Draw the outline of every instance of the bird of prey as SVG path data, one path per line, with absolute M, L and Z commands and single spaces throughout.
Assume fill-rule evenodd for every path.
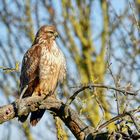
M 22 98 L 24 98 L 30 96 L 40 96 L 43 94 L 47 95 L 51 95 L 55 93 L 54 92 L 57 86 L 58 82 L 62 82 L 65 79 L 66 75 L 66 61 L 64 55 L 56 43 L 56 38 L 58 34 L 55 27 L 54 26 L 50 26 L 44 25 L 38 31 L 31 47 L 25 54 L 22 63 L 20 79 L 20 85 L 21 93 L 25 87 L 28 86 Z M 41 109 L 31 113 L 30 121 L 31 125 L 35 126 L 44 114 L 45 110 Z M 22 122 L 26 121 L 27 118 L 29 114 L 27 115 L 23 115 L 18 118 Z

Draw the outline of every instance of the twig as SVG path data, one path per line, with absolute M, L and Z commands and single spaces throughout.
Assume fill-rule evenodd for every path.
M 109 61 L 108 63 L 108 68 L 112 78 L 114 82 L 116 89 L 118 86 L 118 82 L 117 82 L 115 77 L 114 76 L 109 64 Z M 120 110 L 119 105 L 120 107 L 119 102 L 119 98 L 118 91 L 115 91 L 115 94 L 117 106 L 117 111 L 119 115 L 120 113 L 120 111 L 119 108 Z
M 100 108 L 103 115 L 102 116 L 102 117 L 98 123 L 95 129 L 98 130 L 98 128 L 100 125 L 105 119 L 105 111 L 100 101 L 96 95 L 95 98 L 95 99 Z
M 86 89 L 89 89 L 94 88 L 92 89 L 96 88 L 100 88 L 114 90 L 120 92 L 124 94 L 132 95 L 136 96 L 139 90 L 133 91 L 127 91 L 126 89 L 111 87 L 113 86 L 109 86 L 102 84 L 89 84 L 87 85 L 82 87 L 76 91 L 74 93 L 68 100 L 66 103 L 66 105 L 70 105 L 74 99 L 75 99 L 78 94 Z
M 138 21 L 133 7 L 131 2 L 129 0 L 129 5 L 132 10 L 133 16 L 135 20 L 138 31 L 140 31 L 139 21 Z
M 28 85 L 26 85 L 22 91 L 19 99 L 21 100 L 28 87 Z
M 111 123 L 117 120 L 126 116 L 130 116 L 131 118 L 130 114 L 138 112 L 140 112 L 140 108 L 138 107 L 137 109 L 131 110 L 131 111 L 120 114 L 114 117 L 108 121 L 106 121 L 106 122 L 99 126 L 97 131 L 99 131 L 107 126 Z
M 128 114 L 133 122 L 138 132 L 139 133 L 140 133 L 140 129 L 133 115 L 131 114 L 133 113 L 128 113 Z
M 75 92 L 74 93 L 71 97 L 67 100 L 66 105 L 70 105 L 72 102 L 81 91 L 85 91 L 84 90 L 89 88 L 89 86 L 86 86 L 81 88 Z
M 0 70 L 1 68 L 5 73 L 18 72 L 19 72 L 19 62 L 16 62 L 15 67 L 16 68 L 10 68 L 2 66 L 0 66 Z

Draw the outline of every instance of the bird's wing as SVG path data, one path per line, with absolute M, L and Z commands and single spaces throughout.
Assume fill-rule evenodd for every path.
M 36 83 L 40 80 L 38 80 L 39 68 L 39 64 L 41 49 L 41 47 L 37 45 L 35 45 L 31 47 L 25 54 L 23 58 L 21 70 L 20 83 L 21 93 L 23 89 L 27 86 L 28 86 L 28 88 L 23 97 L 30 96 L 31 96 L 34 89 L 34 86 L 39 83 Z

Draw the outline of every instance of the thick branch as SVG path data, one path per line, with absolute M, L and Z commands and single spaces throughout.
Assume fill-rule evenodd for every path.
M 68 108 L 67 112 L 64 111 L 65 106 L 62 102 L 57 99 L 53 97 L 47 97 L 45 100 L 43 97 L 39 97 L 38 96 L 34 97 L 30 97 L 22 99 L 18 99 L 14 102 L 8 105 L 6 105 L 0 108 L 0 123 L 2 123 L 19 116 L 27 114 L 30 112 L 36 111 L 38 109 L 46 109 L 52 111 L 54 114 L 55 115 L 60 117 L 61 119 L 65 124 L 72 132 L 78 140 L 82 140 L 86 138 L 88 139 L 92 139 L 90 138 L 93 137 L 93 133 L 94 129 L 93 128 L 88 126 L 79 119 L 78 113 L 69 107 Z M 64 114 L 66 114 L 69 116 L 65 117 L 66 115 Z M 100 135 L 99 135 L 100 137 L 102 136 Z M 103 136 L 104 138 L 104 135 Z
M 91 140 L 93 139 L 98 140 L 102 139 L 103 140 L 107 140 L 108 134 L 109 133 L 101 133 L 96 135 L 97 131 L 93 129 L 94 128 L 88 126 L 80 120 L 79 116 L 77 112 L 70 108 L 70 106 L 64 104 L 64 103 L 57 99 L 53 97 L 46 97 L 48 98 L 37 96 L 33 96 L 35 97 L 30 97 L 22 99 L 18 99 L 14 102 L 8 105 L 6 105 L 0 108 L 0 123 L 2 123 L 19 116 L 24 115 L 37 110 L 40 109 L 46 109 L 52 111 L 55 116 L 59 116 L 60 118 L 71 131 L 78 140 Z M 138 110 L 140 109 L 136 109 L 130 112 L 132 112 L 132 113 L 140 111 Z M 107 124 L 105 123 L 98 128 L 101 129 Z M 118 117 L 123 117 L 129 114 L 127 114 L 127 113 L 125 114 L 121 114 L 123 115 Z M 113 120 L 114 122 L 114 119 L 112 119 L 109 121 Z M 67 109 L 64 108 L 68 107 L 67 108 Z M 133 138 L 135 136 L 134 134 Z

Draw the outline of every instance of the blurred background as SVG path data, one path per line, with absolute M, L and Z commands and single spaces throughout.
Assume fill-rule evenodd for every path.
M 55 25 L 59 33 L 59 38 L 57 39 L 57 43 L 64 53 L 67 61 L 67 81 L 57 89 L 57 97 L 65 102 L 74 92 L 80 85 L 84 85 L 90 83 L 100 83 L 116 87 L 121 87 L 127 90 L 136 90 L 140 88 L 140 28 L 139 24 L 140 20 L 140 0 L 60 0 L 26 0 L 22 1 L 18 0 L 1 0 L 0 3 L 0 79 L 0 106 L 10 103 L 16 99 L 19 88 L 19 78 L 22 59 L 24 54 L 30 47 L 34 39 L 36 33 L 40 26 L 45 25 Z M 77 111 L 82 121 L 91 126 L 97 128 L 98 125 L 123 112 L 136 108 L 140 102 L 139 95 L 135 96 L 124 95 L 120 93 L 103 89 L 96 88 L 93 90 L 87 90 L 79 95 L 72 104 L 71 107 Z M 75 139 L 73 135 L 60 119 L 54 118 L 52 114 L 47 110 L 41 121 L 36 127 L 32 127 L 29 125 L 29 121 L 23 124 L 19 123 L 17 119 L 15 119 L 0 125 L 0 140 L 54 140 L 58 139 L 71 140 Z M 115 122 L 105 128 L 113 132 L 116 128 Z M 130 126 L 135 132 L 135 128 L 131 122 Z M 4 71 L 5 68 L 12 68 L 8 71 Z M 122 122 L 124 125 L 128 120 L 124 120 Z M 121 123 L 120 126 L 124 127 Z

